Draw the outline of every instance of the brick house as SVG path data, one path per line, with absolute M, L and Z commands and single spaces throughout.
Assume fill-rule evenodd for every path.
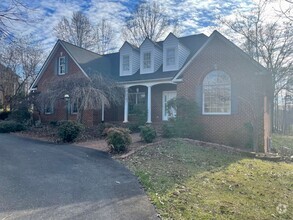
M 231 145 L 231 139 L 236 138 L 239 146 L 246 144 L 248 136 L 244 132 L 246 124 L 256 124 L 254 132 L 258 136 L 260 145 L 267 151 L 271 132 L 270 125 L 271 81 L 271 73 L 218 32 L 214 31 L 209 37 L 203 34 L 176 38 L 171 32 L 164 41 L 156 42 L 146 39 L 138 48 L 125 42 L 118 52 L 102 56 L 60 40 L 58 40 L 42 68 L 31 89 L 41 92 L 46 89 L 44 82 L 56 77 L 62 77 L 69 74 L 81 74 L 89 78 L 94 70 L 112 77 L 124 88 L 124 104 L 120 106 L 113 106 L 108 109 L 103 105 L 100 110 L 87 110 L 84 122 L 89 125 L 93 125 L 103 121 L 118 121 L 126 123 L 131 121 L 132 110 L 135 105 L 145 104 L 147 111 L 147 123 L 159 123 L 168 120 L 171 116 L 166 105 L 169 100 L 176 97 L 183 97 L 196 101 L 200 109 L 199 119 L 203 127 L 203 140 Z M 65 120 L 64 101 L 60 99 L 59 103 L 46 109 L 41 116 L 43 122 L 48 122 L 54 120 Z M 74 111 L 72 111 L 68 119 L 75 119 Z

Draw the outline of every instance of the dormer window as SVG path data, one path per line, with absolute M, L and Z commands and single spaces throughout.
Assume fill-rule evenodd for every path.
M 167 48 L 166 53 L 166 65 L 169 66 L 175 65 L 175 48 Z
M 129 55 L 123 55 L 122 58 L 122 67 L 123 71 L 129 71 L 130 67 L 130 62 Z
M 151 67 L 151 52 L 145 52 L 143 55 L 143 68 L 146 69 L 150 69 Z
M 59 57 L 58 70 L 58 75 L 64 75 L 65 73 L 66 64 L 65 57 Z

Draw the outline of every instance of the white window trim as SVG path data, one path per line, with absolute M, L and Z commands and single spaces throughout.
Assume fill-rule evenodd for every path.
M 77 111 L 78 112 L 73 112 L 74 106 L 74 105 L 76 102 L 73 102 L 70 107 L 71 107 L 70 112 L 72 115 L 75 115 L 79 112 Z M 77 104 L 78 104 L 79 103 L 77 103 Z
M 142 58 L 142 66 L 143 70 L 148 70 L 152 69 L 153 62 L 152 61 L 152 51 L 145 51 L 144 53 L 143 51 Z M 144 57 L 145 59 L 145 54 L 150 54 L 150 64 L 149 68 L 145 68 L 144 65 L 145 60 Z
M 122 71 L 125 72 L 129 72 L 130 70 L 130 55 L 129 54 L 126 54 L 122 55 Z M 124 67 L 124 58 L 127 57 L 128 57 L 128 70 L 125 70 Z
M 177 97 L 177 94 L 176 90 L 171 90 L 173 91 L 163 91 L 162 94 L 162 121 L 167 121 L 170 119 L 165 117 L 166 116 L 165 113 L 166 108 L 164 99 L 164 95 L 165 95 L 169 93 L 175 93 L 176 95 L 175 97 Z
M 48 107 L 47 103 L 45 106 L 44 113 L 46 115 L 52 115 L 54 112 L 54 107 L 53 103 L 51 103 L 49 104 L 51 105 L 50 112 L 45 111 L 47 110 L 47 105 Z
M 230 80 L 230 94 L 229 92 L 230 98 L 230 105 L 229 112 L 205 112 L 205 107 L 204 90 L 204 85 L 202 81 L 202 92 L 201 90 L 202 94 L 202 115 L 231 115 L 232 103 L 232 91 L 231 86 L 232 88 L 231 81 L 231 77 Z M 206 77 L 211 73 L 215 71 L 213 71 L 211 72 L 210 72 L 204 77 Z M 224 72 L 223 72 L 223 73 L 227 74 Z M 218 71 L 221 72 L 223 71 Z
M 166 48 L 166 61 L 165 59 L 166 65 L 167 67 L 171 67 L 176 66 L 176 48 L 174 47 L 170 47 Z M 172 64 L 168 64 L 168 50 L 174 50 L 174 63 Z
M 58 75 L 65 75 L 66 73 L 66 61 L 65 56 L 61 56 L 63 57 L 59 57 L 58 62 Z M 61 73 L 61 69 L 60 66 L 63 65 L 64 65 L 64 73 Z M 61 59 L 64 59 L 64 64 L 59 64 L 61 63 Z

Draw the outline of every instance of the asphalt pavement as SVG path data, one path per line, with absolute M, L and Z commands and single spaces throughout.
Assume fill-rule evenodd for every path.
M 21 219 L 21 220 L 32 219 L 80 219 L 84 220 L 88 219 L 103 220 L 132 220 L 157 219 L 157 215 L 153 206 L 148 199 L 138 182 L 135 176 L 130 173 L 126 168 L 119 163 L 113 160 L 108 154 L 96 150 L 63 144 L 61 145 L 28 139 L 8 134 L 0 134 L 0 220 Z

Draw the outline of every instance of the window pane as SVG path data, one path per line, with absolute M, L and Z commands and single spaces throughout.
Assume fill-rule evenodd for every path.
M 167 66 L 172 65 L 176 64 L 175 63 L 175 48 L 168 48 L 166 52 L 166 62 Z
M 58 72 L 60 74 L 65 74 L 65 64 L 66 66 L 65 61 L 65 57 L 59 57 L 59 61 Z
M 130 55 L 125 55 L 122 57 L 122 61 L 123 71 L 129 71 L 129 65 L 130 67 L 129 61 L 130 63 L 129 56 Z
M 151 68 L 151 53 L 149 52 L 145 53 L 144 52 L 143 59 L 143 67 L 144 69 L 148 69 Z
M 203 91 L 204 113 L 227 113 L 229 114 L 231 110 L 231 84 L 230 77 L 226 74 L 223 72 L 218 71 L 214 71 L 214 72 L 209 73 L 205 78 L 203 82 Z
M 146 97 L 144 92 L 139 92 L 137 93 L 129 93 L 129 114 L 135 114 L 138 109 L 142 110 L 146 108 L 145 106 L 146 102 Z

